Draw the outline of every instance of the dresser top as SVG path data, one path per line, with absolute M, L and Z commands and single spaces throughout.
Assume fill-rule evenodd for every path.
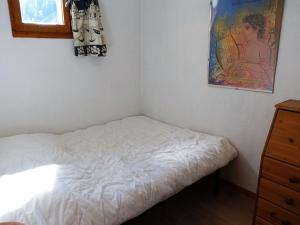
M 277 104 L 276 107 L 278 109 L 282 109 L 291 111 L 300 112 L 300 100 L 287 100 L 287 101 Z

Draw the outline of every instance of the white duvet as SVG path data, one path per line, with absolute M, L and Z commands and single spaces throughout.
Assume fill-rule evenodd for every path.
M 140 214 L 157 203 L 173 195 L 192 183 L 224 166 L 238 155 L 236 150 L 226 139 L 171 126 L 142 116 L 140 117 L 132 117 L 98 126 L 61 135 L 43 134 L 21 135 L 0 139 L 0 222 L 7 221 L 18 221 L 30 225 L 117 225 Z

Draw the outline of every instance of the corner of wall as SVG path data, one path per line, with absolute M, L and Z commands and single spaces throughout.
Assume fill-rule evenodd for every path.
M 140 68 L 139 66 L 140 72 L 139 89 L 140 93 L 139 100 L 140 110 L 141 114 L 144 114 L 143 93 L 143 84 L 144 66 L 144 45 L 143 39 L 144 41 L 144 34 L 143 30 L 144 24 L 144 0 L 140 0 L 139 3 L 140 1 L 140 44 L 139 42 L 140 48 L 140 57 L 139 62 Z

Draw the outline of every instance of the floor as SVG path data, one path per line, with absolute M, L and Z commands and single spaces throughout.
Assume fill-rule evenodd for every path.
M 220 191 L 218 195 L 214 195 L 211 190 L 213 188 L 203 188 L 202 184 L 193 185 L 174 197 L 160 204 L 149 210 L 140 216 L 122 225 L 251 225 L 254 208 L 254 199 L 246 194 L 239 191 L 231 186 L 222 183 L 220 187 Z

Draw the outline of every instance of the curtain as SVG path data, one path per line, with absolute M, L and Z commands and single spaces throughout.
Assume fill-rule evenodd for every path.
M 105 56 L 107 52 L 107 47 L 104 38 L 104 33 L 103 27 L 101 21 L 101 15 L 100 8 L 98 0 L 68 0 L 66 5 L 70 5 L 71 21 L 72 28 L 74 40 L 74 48 L 76 56 Z

